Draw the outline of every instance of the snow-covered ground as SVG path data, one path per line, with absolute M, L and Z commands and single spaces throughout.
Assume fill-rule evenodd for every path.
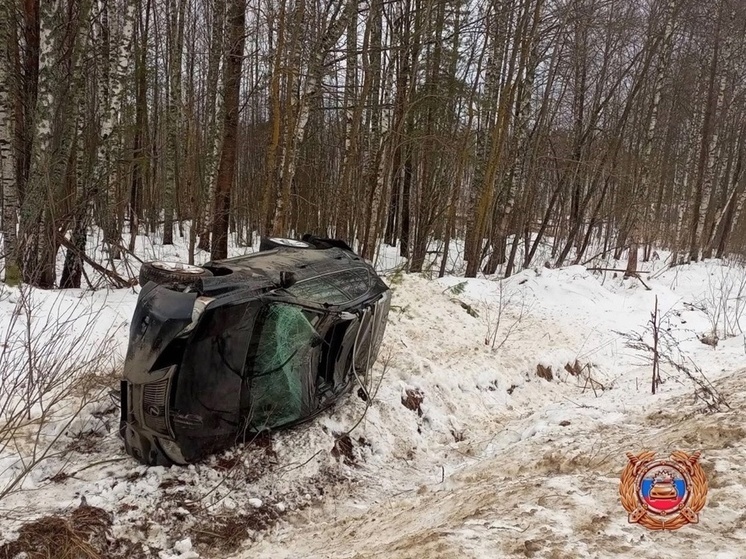
M 0 540 L 14 538 L 23 523 L 46 514 L 65 513 L 85 501 L 112 514 L 112 536 L 142 544 L 132 556 L 170 558 L 475 557 L 709 557 L 723 559 L 746 557 L 746 452 L 743 404 L 746 397 L 746 348 L 740 316 L 746 294 L 746 269 L 715 260 L 667 269 L 661 261 L 643 264 L 651 270 L 641 281 L 579 267 L 526 270 L 504 281 L 449 276 L 439 280 L 392 272 L 386 277 L 394 292 L 390 320 L 374 374 L 375 398 L 369 405 L 353 393 L 334 409 L 307 425 L 281 432 L 187 468 L 144 468 L 127 457 L 116 434 L 118 412 L 107 399 L 87 404 L 75 421 L 34 430 L 55 433 L 54 455 L 42 460 L 17 489 L 0 501 Z M 629 523 L 617 495 L 626 452 L 643 451 L 701 450 L 711 489 L 699 523 L 672 533 L 650 532 Z M 60 351 L 61 339 L 77 340 L 80 347 L 96 348 L 100 340 L 109 340 L 105 350 L 114 362 L 122 357 L 137 289 L 109 291 L 33 292 L 34 312 L 49 334 L 32 337 Z M 652 396 L 650 353 L 638 347 L 651 341 L 649 322 L 657 299 L 660 317 L 663 382 Z M 0 327 L 7 332 L 23 294 L 5 287 L 0 295 Z M 183 245 L 165 248 L 139 240 L 137 253 L 146 258 L 187 258 Z M 22 469 L 15 446 L 0 451 L 0 488 Z M 721 338 L 715 348 L 698 340 L 715 325 Z M 393 248 L 380 259 L 388 271 L 399 265 Z M 538 366 L 551 367 L 551 381 L 536 375 Z M 59 336 L 54 331 L 61 316 L 69 327 Z M 726 402 L 709 408 L 715 394 Z M 581 374 L 567 372 L 577 360 Z M 692 378 L 672 364 L 685 366 Z

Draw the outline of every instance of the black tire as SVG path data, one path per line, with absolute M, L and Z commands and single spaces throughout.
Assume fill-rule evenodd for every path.
M 160 284 L 171 284 L 176 283 L 186 285 L 192 285 L 196 284 L 204 278 L 214 275 L 207 269 L 174 262 L 155 261 L 143 263 L 139 275 L 139 283 L 142 287 L 150 281 Z
M 316 247 L 312 244 L 308 242 L 294 239 L 274 237 L 263 237 L 260 241 L 259 252 L 281 248 L 291 248 L 307 250 L 308 249 L 315 249 Z

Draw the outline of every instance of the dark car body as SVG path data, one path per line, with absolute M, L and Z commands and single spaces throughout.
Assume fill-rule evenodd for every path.
M 292 425 L 310 418 L 335 402 L 374 362 L 383 336 L 390 303 L 390 290 L 367 263 L 342 243 L 324 243 L 308 248 L 279 247 L 203 265 L 212 275 L 190 283 L 148 281 L 141 289 L 132 321 L 121 389 L 121 433 L 128 453 L 149 466 L 192 463 L 264 430 Z

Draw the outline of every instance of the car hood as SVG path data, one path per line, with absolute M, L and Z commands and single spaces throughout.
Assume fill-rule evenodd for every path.
M 167 346 L 192 320 L 192 313 L 197 296 L 196 292 L 187 293 L 175 291 L 149 281 L 141 290 L 130 328 L 130 338 L 125 365 L 124 376 L 136 382 L 144 382 L 160 354 Z

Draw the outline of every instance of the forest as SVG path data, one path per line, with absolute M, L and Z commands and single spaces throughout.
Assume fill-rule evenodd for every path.
M 226 258 L 229 237 L 240 245 L 251 245 L 255 235 L 298 236 L 306 232 L 346 239 L 370 260 L 384 243 L 397 247 L 412 273 L 432 265 L 443 276 L 451 241 L 462 240 L 467 278 L 481 273 L 508 276 L 529 266 L 583 263 L 599 251 L 619 257 L 627 253 L 631 270 L 661 247 L 673 252 L 671 265 L 746 251 L 746 176 L 746 3 L 735 0 L 8 0 L 0 4 L 0 171 L 5 282 L 23 281 L 41 288 L 79 287 L 84 264 L 94 265 L 116 284 L 115 262 L 133 250 L 136 236 L 161 232 L 164 245 L 187 233 L 190 262 L 198 250 L 209 251 L 213 259 Z M 87 252 L 87 238 L 93 227 L 101 231 L 108 262 L 96 263 Z M 551 243 L 552 262 L 535 261 L 540 243 Z

